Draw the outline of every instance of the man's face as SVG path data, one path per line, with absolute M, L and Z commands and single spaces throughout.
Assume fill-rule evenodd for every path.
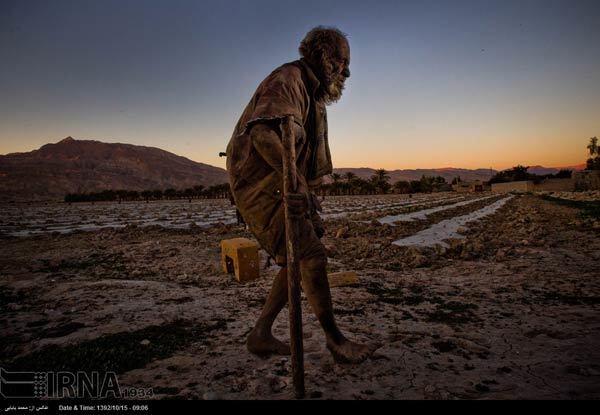
M 344 42 L 338 49 L 334 56 L 330 58 L 330 60 L 332 67 L 332 73 L 328 75 L 329 81 L 327 87 L 329 104 L 337 101 L 341 98 L 344 87 L 345 80 L 350 76 L 349 63 L 350 65 L 350 51 L 348 43 Z

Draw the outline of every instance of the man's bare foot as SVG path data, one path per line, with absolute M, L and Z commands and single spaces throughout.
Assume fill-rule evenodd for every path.
M 265 355 L 275 354 L 280 355 L 290 355 L 290 346 L 275 338 L 270 332 L 266 333 L 253 329 L 248 336 L 247 341 L 247 348 L 251 353 L 264 356 Z
M 355 343 L 349 340 L 345 339 L 343 341 L 337 344 L 330 341 L 327 342 L 327 347 L 331 353 L 334 359 L 338 363 L 360 363 L 367 359 L 375 350 L 377 346 L 372 346 Z

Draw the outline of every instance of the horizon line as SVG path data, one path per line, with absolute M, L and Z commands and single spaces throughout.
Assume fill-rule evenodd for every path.
M 539 167 L 551 169 L 564 169 L 581 167 L 585 167 L 586 163 L 585 160 L 579 163 L 569 165 L 553 166 L 546 166 L 539 164 L 528 165 L 528 163 L 522 164 L 516 164 L 506 168 L 478 167 L 473 168 L 448 166 L 442 167 L 426 167 L 404 168 L 400 167 L 390 168 L 382 168 L 390 172 L 401 170 L 474 170 L 486 170 L 503 171 L 521 165 L 531 168 Z M 176 153 L 163 148 L 150 145 L 128 143 L 120 141 L 110 142 L 102 141 L 98 139 L 90 138 L 77 138 L 69 135 L 55 142 L 50 142 L 43 144 L 32 150 L 16 151 L 4 154 L 0 154 L 0 156 L 7 156 L 17 154 L 22 154 L 38 150 L 42 147 L 48 144 L 57 144 L 68 139 L 75 141 L 93 141 L 106 144 L 119 144 L 150 148 L 155 148 L 187 159 L 194 162 L 214 167 L 223 169 L 222 167 L 203 161 L 199 161 L 185 155 Z M 378 170 L 383 167 L 377 167 L 361 166 L 359 167 L 346 166 L 342 167 L 333 167 L 333 169 L 367 169 Z

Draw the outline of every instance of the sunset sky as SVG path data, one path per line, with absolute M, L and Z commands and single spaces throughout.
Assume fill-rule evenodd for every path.
M 341 101 L 329 108 L 330 143 L 335 167 L 412 168 L 456 167 L 501 169 L 517 165 L 567 166 L 585 162 L 587 140 L 592 136 L 600 136 L 600 0 L 476 1 L 262 1 L 238 0 L 198 1 L 116 0 L 29 1 L 1 0 L 0 11 L 0 154 L 32 150 L 67 136 L 158 147 L 200 162 L 225 167 L 217 152 L 224 151 L 236 121 L 260 81 L 276 67 L 298 57 L 298 43 L 309 29 L 317 25 L 335 25 L 350 36 L 352 73 Z

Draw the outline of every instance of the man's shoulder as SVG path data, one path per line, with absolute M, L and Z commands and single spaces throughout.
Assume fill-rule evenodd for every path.
M 284 64 L 278 67 L 274 70 L 271 73 L 265 80 L 267 82 L 271 83 L 271 82 L 288 84 L 303 84 L 303 80 L 302 69 L 301 65 L 299 61 L 293 61 Z

